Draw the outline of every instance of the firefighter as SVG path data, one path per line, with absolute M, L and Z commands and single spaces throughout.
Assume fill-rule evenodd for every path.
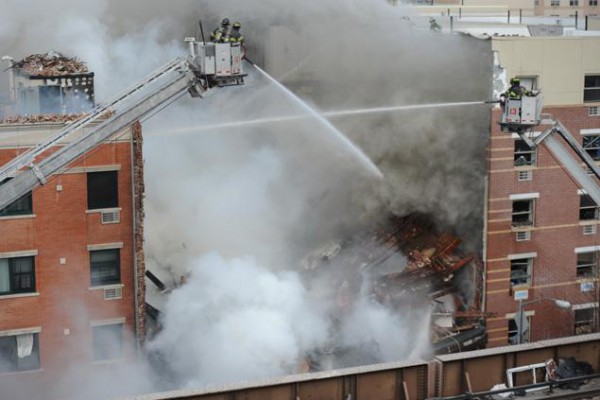
M 215 29 L 211 35 L 211 41 L 217 43 L 221 43 L 227 41 L 229 36 L 229 28 L 230 22 L 228 18 L 224 18 L 221 23 L 220 27 Z
M 232 26 L 232 30 L 229 36 L 228 40 L 232 43 L 236 43 L 243 44 L 244 38 L 240 31 L 241 30 L 241 26 L 240 22 L 235 22 Z
M 520 79 L 516 77 L 510 79 L 510 84 L 511 86 L 504 92 L 500 95 L 500 104 L 503 105 L 506 103 L 506 100 L 520 100 L 524 96 L 536 96 L 538 93 L 535 91 L 531 91 L 521 85 Z

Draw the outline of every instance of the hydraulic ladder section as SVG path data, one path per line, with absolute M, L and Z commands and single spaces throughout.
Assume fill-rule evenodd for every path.
M 44 184 L 49 176 L 56 173 L 73 161 L 123 129 L 161 106 L 177 98 L 187 90 L 195 97 L 201 97 L 206 90 L 204 85 L 199 84 L 190 61 L 185 58 L 178 58 L 155 71 L 147 77 L 106 104 L 95 108 L 91 114 L 67 126 L 51 138 L 27 151 L 0 168 L 0 182 L 8 178 L 14 178 L 3 184 L 0 193 L 0 209 L 4 208 L 33 189 L 40 184 Z M 38 161 L 35 159 L 51 147 L 65 141 L 73 132 L 79 132 L 104 115 L 108 111 L 115 111 L 112 116 L 95 126 L 54 153 Z
M 600 179 L 600 170 L 594 161 L 578 142 L 574 138 L 562 123 L 558 121 L 553 121 L 553 125 L 536 138 L 532 139 L 523 132 L 519 132 L 520 137 L 533 149 L 543 142 L 546 147 L 557 159 L 565 168 L 572 177 L 586 193 L 593 199 L 596 204 L 600 204 L 600 187 L 596 181 L 581 167 L 580 163 L 568 150 L 561 141 L 554 136 L 554 133 L 558 133 L 575 153 L 580 157 L 593 173 L 597 179 Z

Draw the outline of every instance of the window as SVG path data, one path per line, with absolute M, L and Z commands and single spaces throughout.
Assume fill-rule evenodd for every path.
M 594 330 L 594 317 L 596 309 L 592 307 L 588 308 L 575 310 L 575 324 L 574 329 L 576 335 L 592 333 Z
M 27 293 L 35 292 L 35 277 L 34 256 L 28 257 L 0 258 L 0 295 Z
M 550 5 L 553 6 L 560 6 L 560 0 L 551 0 Z
M 535 165 L 536 155 L 535 149 L 531 149 L 524 140 L 520 139 L 516 139 L 514 145 L 514 166 L 518 167 L 521 166 L 530 166 Z
M 518 344 L 518 329 L 516 321 L 514 318 L 508 319 L 508 344 Z M 526 320 L 525 326 L 526 330 L 523 333 L 523 343 L 529 343 L 530 339 L 532 316 L 525 316 Z
M 536 90 L 537 88 L 537 77 L 535 76 L 517 76 L 519 77 L 521 86 L 522 86 L 529 90 Z
M 589 0 L 589 6 L 597 6 L 598 4 L 598 0 Z
M 533 226 L 533 200 L 519 200 L 513 201 L 512 214 L 512 226 Z
M 0 373 L 7 372 L 34 370 L 40 368 L 38 333 L 30 333 L 26 334 L 9 336 L 0 336 Z
M 18 199 L 4 208 L 0 210 L 0 217 L 4 216 L 25 215 L 29 215 L 33 213 L 32 206 L 32 192 L 30 192 Z M 0 185 L 6 182 L 13 178 L 9 178 L 0 183 Z
M 577 277 L 592 277 L 596 275 L 597 263 L 597 252 L 589 252 L 585 253 L 581 253 L 577 254 Z
M 521 258 L 511 260 L 511 268 L 510 277 L 511 287 L 519 285 L 531 285 L 532 268 L 533 264 L 533 258 Z
M 102 325 L 93 327 L 93 358 L 95 361 L 112 360 L 122 358 L 123 324 L 118 324 Z
M 598 106 L 591 106 L 589 107 L 588 108 L 588 116 L 599 116 L 600 114 L 598 111 Z
M 534 0 L 534 6 L 537 7 L 540 5 L 539 2 L 539 0 Z
M 579 5 L 579 1 L 577 0 L 570 0 L 569 5 L 572 6 L 577 6 Z
M 584 81 L 584 102 L 595 102 L 600 101 L 600 75 L 586 75 Z
M 89 210 L 109 208 L 114 208 L 118 207 L 118 171 L 109 171 L 107 172 L 93 172 L 87 174 L 87 184 L 88 206 Z
M 90 251 L 91 279 L 91 286 L 100 286 L 120 283 L 120 249 L 110 249 L 108 250 L 104 250 Z
M 580 196 L 580 206 L 579 219 L 583 221 L 586 220 L 595 220 L 599 218 L 598 207 L 597 205 L 589 195 L 584 194 Z
M 600 160 L 600 135 L 584 135 L 583 138 L 583 147 L 588 154 L 596 161 Z

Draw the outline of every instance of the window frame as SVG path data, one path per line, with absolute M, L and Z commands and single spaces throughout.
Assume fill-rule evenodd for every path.
M 103 362 L 124 359 L 124 322 L 119 322 L 118 323 L 102 324 L 92 326 L 92 357 L 95 362 Z M 110 338 L 111 335 L 119 338 L 118 348 L 118 352 L 113 352 L 111 348 L 107 352 L 105 347 L 107 336 L 110 342 Z M 119 332 L 110 332 L 109 329 L 114 329 L 118 327 Z M 107 335 L 102 337 L 99 335 Z
M 553 7 L 559 7 L 560 5 L 560 0 L 551 0 L 550 2 L 550 6 Z
M 578 7 L 579 5 L 579 0 L 569 0 L 569 6 L 572 7 Z
M 582 147 L 594 161 L 600 161 L 600 135 L 587 134 L 582 136 Z
M 584 308 L 576 309 L 574 311 L 573 324 L 574 322 L 574 335 L 586 334 L 594 332 L 595 318 L 595 314 L 597 314 L 597 307 L 588 307 Z M 590 314 L 591 318 L 587 319 L 578 319 L 578 314 L 581 315 L 585 312 Z
M 579 210 L 579 221 L 592 221 L 600 219 L 600 214 L 598 206 L 594 201 L 589 194 L 583 193 L 579 194 L 580 199 Z
M 590 251 L 586 252 L 576 253 L 577 257 L 576 264 L 576 274 L 577 278 L 587 278 L 596 276 L 596 272 L 598 268 L 598 251 Z M 585 258 L 591 255 L 592 260 L 586 260 Z M 583 270 L 587 272 L 579 272 Z
M 89 250 L 90 279 L 91 287 L 99 287 L 117 284 L 121 284 L 121 255 L 120 248 L 109 248 L 105 249 Z M 111 274 L 117 276 L 117 278 L 110 279 L 102 278 L 102 272 L 95 272 L 101 276 L 95 277 L 95 273 L 94 269 L 98 269 L 102 270 L 107 268 L 107 261 L 93 261 L 94 254 L 116 252 L 116 265 L 108 266 L 110 268 L 114 268 L 115 273 Z
M 512 200 L 511 223 L 513 227 L 530 227 L 534 226 L 535 220 L 534 221 L 535 211 L 535 198 L 529 199 L 516 199 Z M 526 201 L 529 205 L 528 210 L 526 211 L 516 211 L 514 206 L 518 203 L 525 203 Z M 528 215 L 527 221 L 516 221 L 514 216 L 520 216 L 522 215 Z
M 529 146 L 524 140 L 517 138 L 514 142 L 514 161 L 513 165 L 516 167 L 526 167 L 535 166 L 537 161 L 537 148 L 531 149 Z M 517 160 L 522 157 L 526 162 L 517 164 Z M 526 151 L 525 146 L 527 149 Z
M 517 344 L 515 339 L 515 343 L 511 343 L 511 338 L 516 338 L 518 331 L 518 327 L 516 323 L 516 316 L 511 318 L 507 318 L 508 331 L 507 334 L 507 342 L 509 345 L 513 345 Z M 525 315 L 524 316 L 527 320 L 529 328 L 527 332 L 523 336 L 523 343 L 530 343 L 531 338 L 533 315 Z M 511 325 L 515 324 L 514 325 L 514 329 L 511 329 Z
M 515 287 L 530 287 L 532 284 L 533 269 L 534 257 L 518 257 L 510 260 L 510 283 L 511 289 Z M 513 269 L 518 266 L 521 267 L 525 266 L 526 274 L 523 276 L 513 277 Z M 522 279 L 525 278 L 525 282 L 512 282 L 514 281 Z
M 30 191 L 0 210 L 0 217 L 22 216 L 29 215 L 33 215 L 33 206 L 32 191 Z M 13 178 L 8 178 L 0 183 L 0 186 L 12 179 Z
M 29 371 L 37 370 L 41 369 L 39 342 L 39 332 L 30 332 L 24 334 L 33 334 L 33 340 L 31 355 L 22 358 L 18 358 L 17 349 L 18 349 L 17 338 L 18 335 L 0 335 L 0 358 L 4 359 L 0 366 L 0 373 L 7 373 Z M 7 354 L 2 355 L 3 351 L 2 350 L 6 351 L 8 346 L 7 345 L 11 339 L 14 339 L 14 349 L 7 357 Z M 12 366 L 14 368 L 7 368 Z
M 8 267 L 9 291 L 4 292 L 0 292 L 0 297 L 5 296 L 24 294 L 31 293 L 36 293 L 36 285 L 35 262 L 35 256 L 20 256 L 18 257 L 8 257 L 0 258 L 0 260 L 8 260 Z M 17 262 L 26 259 L 31 259 L 31 272 L 19 272 L 15 270 L 18 268 Z M 16 282 L 21 281 L 18 277 L 30 275 L 31 286 L 25 289 L 20 285 L 16 285 Z M 19 286 L 19 288 L 15 290 L 15 286 Z
M 89 172 L 86 174 L 87 192 L 87 210 L 97 210 L 117 208 L 119 207 L 119 170 L 111 170 L 109 171 L 101 171 Z M 110 182 L 102 182 L 102 179 L 108 180 Z
M 598 0 L 589 0 L 588 5 L 594 7 L 598 6 Z
M 583 103 L 593 103 L 600 102 L 600 73 L 596 73 L 592 74 L 588 74 L 584 75 Z M 594 79 L 593 86 L 587 84 L 590 77 Z

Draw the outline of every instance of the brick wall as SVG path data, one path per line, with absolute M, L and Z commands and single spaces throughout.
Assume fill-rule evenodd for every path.
M 495 109 L 492 113 L 491 139 L 488 149 L 488 183 L 486 249 L 486 311 L 497 314 L 487 320 L 491 346 L 507 345 L 508 320 L 505 315 L 517 312 L 518 304 L 513 299 L 510 282 L 510 254 L 534 253 L 532 284 L 529 288 L 529 298 L 552 298 L 565 299 L 575 305 L 598 301 L 597 284 L 594 292 L 582 292 L 580 288 L 581 280 L 576 275 L 577 256 L 573 250 L 577 247 L 600 245 L 600 235 L 584 235 L 579 218 L 579 198 L 577 185 L 543 145 L 538 148 L 536 166 L 520 168 L 532 170 L 532 181 L 518 181 L 517 175 L 518 168 L 514 167 L 514 140 L 509 133 L 502 133 L 497 123 L 500 117 L 500 109 Z M 531 331 L 532 341 L 574 334 L 574 311 L 558 309 L 551 301 L 542 301 L 525 307 L 526 311 L 534 311 Z M 515 238 L 515 230 L 511 225 L 512 203 L 508 195 L 521 193 L 539 193 L 539 198 L 535 200 L 535 223 L 531 231 L 531 240 L 518 242 Z M 562 122 L 576 139 L 581 143 L 580 129 L 600 128 L 600 117 L 588 117 L 588 107 L 561 107 L 545 109 L 544 113 L 549 113 Z
M 36 290 L 39 295 L 24 297 L 0 296 L 0 332 L 22 328 L 41 327 L 39 338 L 41 372 L 14 373 L 0 374 L 0 382 L 16 382 L 15 376 L 38 376 L 45 380 L 52 381 L 48 376 L 64 373 L 65 369 L 77 364 L 83 367 L 106 368 L 93 362 L 92 331 L 92 321 L 125 318 L 124 359 L 134 359 L 136 355 L 134 335 L 136 314 L 135 307 L 132 177 L 132 149 L 128 134 L 125 139 L 105 143 L 72 164 L 65 173 L 51 177 L 45 186 L 36 188 L 33 192 L 33 216 L 0 218 L 0 253 L 33 250 L 39 251 L 35 261 Z M 120 223 L 102 225 L 100 212 L 87 212 L 87 180 L 86 169 L 103 166 L 118 167 L 118 193 L 120 212 Z M 124 243 L 120 251 L 122 294 L 122 299 L 104 300 L 102 289 L 91 289 L 89 252 L 87 246 L 106 243 Z M 0 165 L 15 156 L 15 149 L 0 148 Z M 67 261 L 61 265 L 61 258 Z

